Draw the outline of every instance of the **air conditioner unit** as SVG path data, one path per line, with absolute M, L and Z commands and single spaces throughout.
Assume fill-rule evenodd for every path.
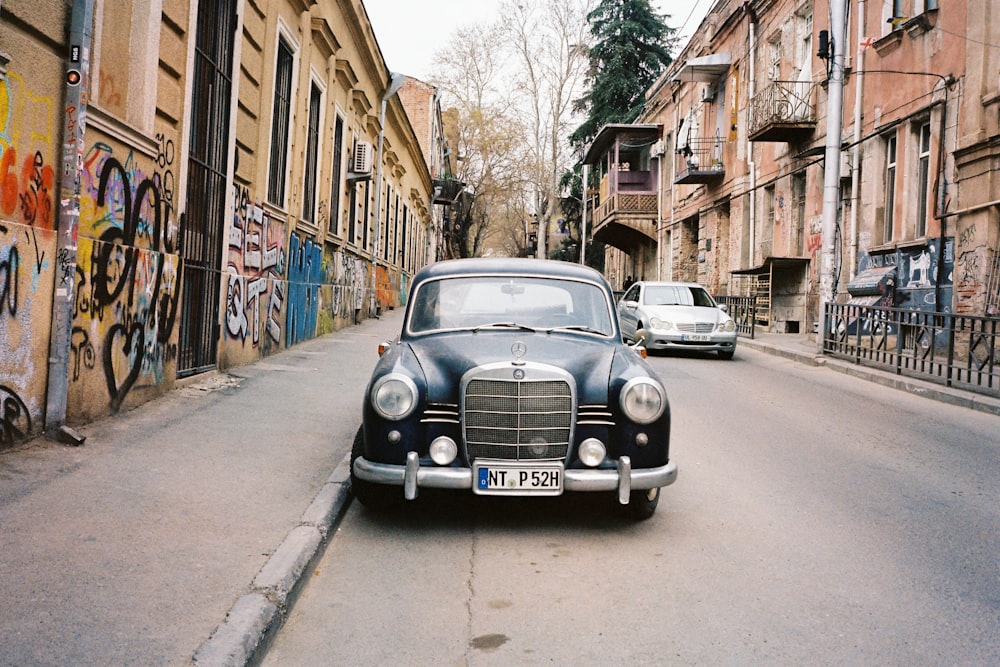
M 369 142 L 356 142 L 352 164 L 350 171 L 359 174 L 367 174 L 371 172 L 373 159 L 372 146 Z
M 665 145 L 663 139 L 660 139 L 651 145 L 651 157 L 659 157 L 663 155 L 665 151 Z
M 714 102 L 716 97 L 716 90 L 714 86 L 706 86 L 701 89 L 701 102 L 706 103 Z

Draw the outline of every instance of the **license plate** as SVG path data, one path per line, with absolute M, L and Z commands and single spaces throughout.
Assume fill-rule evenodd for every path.
M 694 342 L 710 342 L 710 336 L 705 334 L 685 334 L 681 336 L 683 341 Z
M 558 463 L 478 462 L 474 466 L 475 483 L 474 493 L 485 495 L 558 495 L 562 494 L 563 478 L 563 466 Z

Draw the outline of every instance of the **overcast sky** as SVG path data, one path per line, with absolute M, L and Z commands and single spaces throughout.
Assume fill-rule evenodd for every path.
M 363 0 L 389 70 L 428 80 L 434 55 L 458 27 L 472 23 L 489 22 L 495 19 L 500 0 Z M 666 24 L 680 30 L 681 46 L 698 26 L 714 0 L 650 0 L 654 9 L 669 16 Z

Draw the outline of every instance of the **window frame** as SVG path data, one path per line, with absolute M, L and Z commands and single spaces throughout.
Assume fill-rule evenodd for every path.
M 891 243 L 894 239 L 894 232 L 896 193 L 898 170 L 898 134 L 894 131 L 884 136 L 884 155 L 885 162 L 883 172 L 883 232 L 881 240 L 883 244 Z
M 269 151 L 267 194 L 267 201 L 283 210 L 287 209 L 288 181 L 291 159 L 291 129 L 293 125 L 293 101 L 295 94 L 295 73 L 297 68 L 298 54 L 297 43 L 283 30 L 279 30 L 274 60 L 274 80 L 271 111 L 271 131 Z
M 310 87 L 308 115 L 306 127 L 306 150 L 303 168 L 303 189 L 301 217 L 304 221 L 313 225 L 317 224 L 319 174 L 319 147 L 322 141 L 325 100 L 325 91 L 320 83 L 313 76 Z
M 926 236 L 928 227 L 927 218 L 929 210 L 928 201 L 930 194 L 930 179 L 932 143 L 931 122 L 927 120 L 916 125 L 915 132 L 917 155 L 917 163 L 916 167 L 917 175 L 916 181 L 918 190 L 916 199 L 915 236 L 919 238 Z
M 330 233 L 336 236 L 340 236 L 341 224 L 341 212 L 344 175 L 344 158 L 345 120 L 338 108 L 335 112 L 332 152 L 332 160 L 329 217 L 327 228 Z

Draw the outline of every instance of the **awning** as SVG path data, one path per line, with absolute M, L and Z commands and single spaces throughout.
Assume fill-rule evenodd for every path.
M 745 269 L 730 271 L 731 275 L 761 275 L 770 273 L 772 268 L 778 270 L 789 268 L 798 268 L 810 263 L 810 258 L 806 257 L 767 257 L 761 265 Z
M 673 76 L 672 80 L 682 82 L 704 82 L 711 83 L 716 81 L 727 72 L 731 64 L 731 52 L 727 51 L 711 55 L 688 59 L 678 72 Z

